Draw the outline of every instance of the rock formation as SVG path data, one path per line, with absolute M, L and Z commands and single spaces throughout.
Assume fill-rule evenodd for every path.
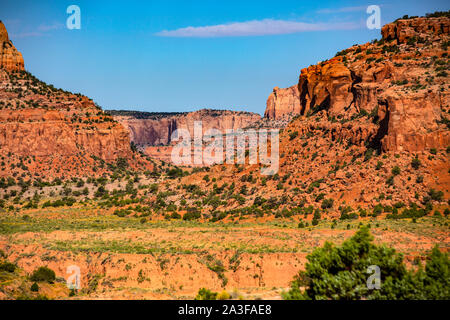
M 414 37 L 423 38 L 421 37 L 431 38 L 431 40 L 435 41 L 440 39 L 441 35 L 449 34 L 449 30 L 450 26 L 448 17 L 429 18 L 421 17 L 420 18 L 408 19 L 400 19 L 393 23 L 388 24 L 383 27 L 381 31 L 383 38 L 388 41 L 392 40 L 396 40 L 398 44 L 407 43 L 408 40 Z
M 295 85 L 288 88 L 281 88 L 275 87 L 267 100 L 267 107 L 264 116 L 266 118 L 278 120 L 287 116 L 295 115 L 300 113 L 300 103 L 298 87 L 299 86 Z
M 0 168 L 0 176 L 8 176 L 13 171 L 36 176 L 42 173 L 42 178 L 77 175 L 101 174 L 106 170 L 105 163 L 114 163 L 119 159 L 126 159 L 130 165 L 135 166 L 146 161 L 132 152 L 128 134 L 122 125 L 106 114 L 90 99 L 79 94 L 74 94 L 58 89 L 39 80 L 23 69 L 23 61 L 21 56 L 10 42 L 4 25 L 0 23 L 0 43 L 2 43 L 0 77 L 0 156 L 2 160 Z
M 170 145 L 172 133 L 177 129 L 187 129 L 193 138 L 194 132 L 194 121 L 201 121 L 203 130 L 205 132 L 210 129 L 217 129 L 224 133 L 228 129 L 238 129 L 247 127 L 259 121 L 262 117 L 256 113 L 244 112 L 238 112 L 226 110 L 215 110 L 203 109 L 198 111 L 186 113 L 170 114 L 159 113 L 155 114 L 149 113 L 145 116 L 140 116 L 136 117 L 127 115 L 123 115 L 119 112 L 112 112 L 114 118 L 122 124 L 129 132 L 131 140 L 137 145 L 142 147 L 162 145 Z
M 0 20 L 0 67 L 8 71 L 15 71 L 24 70 L 24 61 L 22 55 L 14 46 L 10 40 L 7 32 L 6 28 Z
M 279 156 L 279 169 L 276 175 L 263 176 L 258 165 L 251 166 L 219 165 L 211 167 L 207 172 L 200 172 L 182 179 L 181 184 L 197 184 L 204 189 L 205 181 L 209 181 L 207 192 L 215 192 L 215 184 L 233 185 L 234 190 L 243 190 L 240 201 L 229 200 L 224 206 L 212 209 L 214 218 L 221 218 L 229 213 L 231 208 L 243 215 L 253 212 L 258 216 L 274 214 L 280 218 L 305 212 L 304 219 L 312 220 L 313 212 L 322 213 L 333 219 L 351 219 L 350 214 L 363 217 L 384 214 L 400 214 L 407 206 L 422 208 L 426 214 L 432 214 L 431 207 L 446 208 L 450 194 L 450 150 L 449 51 L 450 37 L 448 29 L 450 18 L 446 17 L 401 20 L 383 27 L 383 39 L 360 45 L 355 45 L 338 53 L 334 58 L 301 70 L 298 86 L 298 101 L 290 106 L 284 105 L 280 96 L 288 96 L 289 89 L 276 89 L 269 99 L 265 119 L 282 118 L 285 114 L 292 119 L 280 133 Z M 284 111 L 295 109 L 300 104 L 296 118 Z M 188 195 L 180 195 L 185 200 Z
M 370 114 L 374 117 L 372 122 L 361 124 L 361 129 L 366 135 L 361 141 L 386 151 L 419 151 L 432 148 L 446 148 L 450 143 L 450 136 L 446 111 L 449 105 L 448 88 L 448 45 L 450 21 L 449 17 L 401 19 L 382 28 L 383 38 L 379 41 L 359 46 L 354 46 L 337 54 L 335 58 L 301 70 L 298 86 L 298 95 L 292 88 L 284 89 L 275 88 L 268 100 L 265 117 L 274 119 L 287 115 L 291 116 L 296 114 L 308 117 L 323 112 L 329 119 L 342 124 L 341 129 L 335 128 L 335 133 L 345 129 L 345 123 L 364 114 Z M 317 125 L 312 123 L 305 127 Z

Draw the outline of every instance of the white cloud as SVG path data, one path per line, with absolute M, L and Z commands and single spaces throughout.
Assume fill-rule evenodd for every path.
M 44 24 L 39 26 L 37 30 L 45 32 L 48 31 L 61 29 L 65 26 L 61 23 L 57 23 L 57 22 L 52 24 L 46 25 Z
M 262 20 L 256 20 L 243 22 L 239 22 L 217 25 L 195 27 L 191 26 L 174 30 L 165 30 L 157 33 L 154 35 L 165 37 L 196 37 L 201 38 L 224 37 L 255 36 L 289 34 L 312 31 L 341 30 L 346 30 L 358 28 L 357 24 L 345 22 L 341 23 L 309 23 L 281 20 L 266 19 Z
M 325 14 L 338 13 L 352 12 L 365 11 L 367 7 L 368 6 L 354 6 L 352 7 L 331 8 L 323 9 L 317 11 L 317 13 Z
M 22 32 L 20 33 L 14 33 L 9 35 L 9 38 L 12 39 L 24 38 L 35 37 L 40 37 L 45 35 L 44 33 L 38 32 Z
M 36 26 L 33 31 L 28 31 L 14 32 L 10 33 L 10 39 L 26 38 L 47 36 L 49 35 L 51 31 L 58 30 L 64 28 L 64 25 L 60 23 L 56 22 L 52 24 L 42 24 L 36 28 Z M 11 21 L 8 22 L 11 23 Z

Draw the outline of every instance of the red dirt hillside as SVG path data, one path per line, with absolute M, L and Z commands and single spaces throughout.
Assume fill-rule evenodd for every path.
M 126 159 L 132 167 L 148 167 L 151 165 L 137 153 L 132 152 L 127 131 L 111 117 L 106 114 L 90 99 L 80 94 L 73 94 L 44 83 L 25 71 L 22 56 L 10 42 L 4 25 L 0 22 L 0 93 L 0 176 L 4 177 L 13 173 L 40 176 L 45 179 L 64 176 L 101 175 L 106 169 L 105 163 L 114 163 L 120 159 Z
M 382 28 L 383 39 L 361 45 L 356 45 L 340 52 L 332 59 L 302 70 L 298 85 L 300 112 L 281 133 L 280 158 L 280 170 L 278 175 L 263 177 L 255 166 L 215 166 L 208 172 L 184 178 L 183 184 L 206 184 L 212 195 L 223 188 L 225 193 L 236 192 L 227 202 L 212 206 L 213 216 L 222 216 L 231 209 L 239 208 L 247 212 L 271 213 L 276 209 L 281 215 L 282 209 L 302 208 L 309 205 L 324 209 L 331 214 L 341 208 L 350 212 L 358 207 L 367 208 L 379 207 L 391 212 L 393 206 L 401 207 L 413 204 L 422 207 L 433 205 L 448 207 L 450 183 L 449 77 L 447 72 L 449 65 L 448 52 L 450 19 L 446 17 L 399 20 Z M 279 111 L 295 110 L 295 106 L 285 106 Z M 273 109 L 265 115 L 279 112 Z M 228 190 L 231 184 L 234 190 Z

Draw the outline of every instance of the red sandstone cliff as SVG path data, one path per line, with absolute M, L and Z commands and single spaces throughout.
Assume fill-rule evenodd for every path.
M 0 68 L 10 71 L 19 70 L 24 70 L 24 61 L 22 55 L 13 45 L 9 38 L 6 28 L 0 20 Z
M 449 101 L 448 90 L 448 47 L 450 19 L 446 17 L 437 18 L 420 18 L 399 20 L 383 27 L 382 31 L 383 37 L 381 41 L 352 47 L 339 53 L 332 59 L 301 70 L 298 86 L 298 99 L 291 88 L 274 90 L 268 100 L 265 117 L 275 119 L 288 115 L 298 114 L 307 118 L 313 115 L 321 115 L 332 120 L 332 131 L 334 135 L 360 143 L 376 145 L 387 151 L 417 151 L 433 148 L 446 148 L 450 143 L 450 133 L 446 124 Z M 347 133 L 347 122 L 360 117 L 361 114 L 373 114 L 372 120 L 359 124 L 352 123 L 351 128 L 352 133 Z M 309 121 L 305 128 L 325 125 L 314 121 Z
M 264 117 L 267 118 L 277 120 L 285 117 L 289 117 L 300 113 L 300 99 L 299 95 L 298 86 L 294 84 L 294 86 L 287 88 L 281 88 L 275 87 L 267 100 L 267 107 L 265 111 Z
M 383 28 L 383 39 L 362 45 L 356 45 L 340 52 L 332 59 L 301 70 L 298 86 L 300 109 L 280 133 L 279 168 L 276 176 L 261 176 L 259 165 L 251 166 L 216 165 L 206 172 L 200 172 L 183 178 L 182 183 L 196 184 L 214 193 L 216 180 L 244 191 L 241 201 L 229 200 L 224 206 L 213 209 L 213 216 L 218 219 L 229 212 L 229 208 L 241 208 L 243 212 L 263 212 L 281 217 L 288 217 L 302 207 L 328 214 L 334 219 L 348 219 L 348 212 L 364 217 L 376 206 L 387 213 L 399 214 L 401 206 L 426 208 L 432 204 L 440 209 L 448 206 L 450 185 L 450 157 L 449 52 L 449 17 L 400 20 Z M 294 110 L 294 105 L 283 105 L 281 97 L 289 96 L 289 89 L 278 89 L 269 99 L 266 120 L 283 118 L 283 110 Z M 276 210 L 264 208 L 269 203 L 276 204 Z M 212 182 L 205 184 L 205 176 Z M 180 197 L 188 198 L 188 192 Z M 432 199 L 437 191 L 440 195 Z
M 245 112 L 240 112 L 225 110 L 215 110 L 203 109 L 198 111 L 158 117 L 152 117 L 140 119 L 132 116 L 127 116 L 115 115 L 114 118 L 122 124 L 129 132 L 131 140 L 138 146 L 146 146 L 169 145 L 171 141 L 171 135 L 177 129 L 187 129 L 193 138 L 194 132 L 194 121 L 202 121 L 202 127 L 204 132 L 210 129 L 217 129 L 224 133 L 228 129 L 238 129 L 250 126 L 260 120 L 261 116 L 255 113 Z
M 2 160 L 0 171 L 0 176 L 5 176 L 17 172 L 35 176 L 41 174 L 44 179 L 59 176 L 102 174 L 106 169 L 104 163 L 113 163 L 120 158 L 127 159 L 130 165 L 144 164 L 144 160 L 132 152 L 127 131 L 111 117 L 103 112 L 92 100 L 84 96 L 57 89 L 40 81 L 29 73 L 23 70 L 23 60 L 21 54 L 12 46 L 4 25 L 0 23 L 0 42 L 3 49 L 0 54 L 0 156 Z

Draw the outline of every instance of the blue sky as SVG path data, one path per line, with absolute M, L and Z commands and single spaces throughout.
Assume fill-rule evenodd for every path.
M 296 84 L 301 69 L 334 56 L 336 52 L 357 43 L 363 43 L 380 37 L 380 30 L 366 29 L 366 6 L 373 4 L 380 5 L 382 25 L 404 15 L 423 15 L 428 12 L 449 10 L 449 1 L 421 0 L 372 2 L 358 1 L 267 1 L 263 0 L 183 1 L 70 1 L 42 0 L 38 1 L 4 0 L 0 2 L 0 18 L 5 23 L 12 41 L 24 57 L 26 69 L 42 80 L 64 89 L 85 94 L 106 109 L 135 109 L 143 111 L 193 111 L 204 107 L 221 109 L 244 110 L 263 113 L 267 97 L 275 86 L 286 87 Z M 67 7 L 74 4 L 81 8 L 81 30 L 66 29 Z

